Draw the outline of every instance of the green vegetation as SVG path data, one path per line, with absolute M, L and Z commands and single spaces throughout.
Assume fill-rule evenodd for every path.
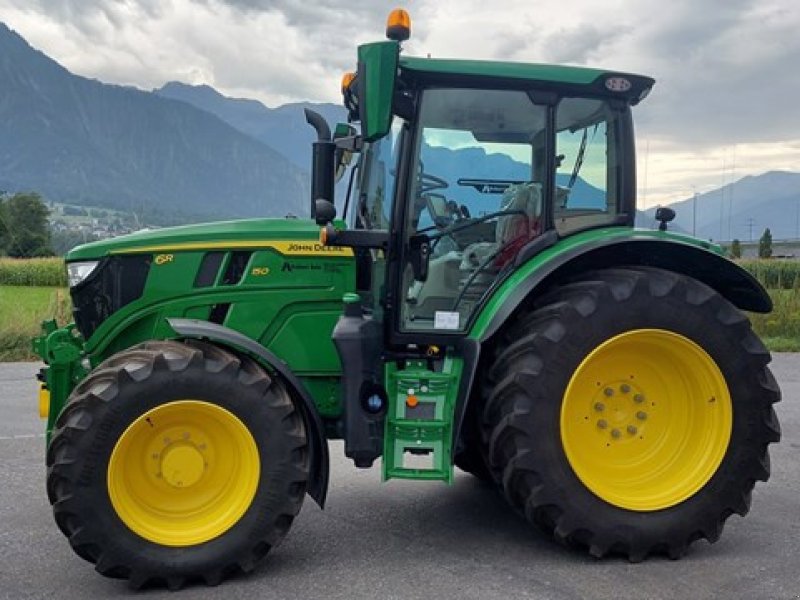
M 71 320 L 69 295 L 65 289 L 53 287 L 0 286 L 0 361 L 37 360 L 31 349 L 31 338 L 40 333 L 40 322 L 55 317 L 59 324 L 65 324 Z
M 796 289 L 800 278 L 800 261 L 792 260 L 771 260 L 745 259 L 737 262 L 757 279 L 769 290 L 781 289 L 786 290 Z
M 26 259 L 0 258 L 0 286 L 45 286 L 66 287 L 67 283 L 63 259 L 55 257 L 49 258 Z
M 6 198 L 0 199 L 0 254 L 6 254 L 13 257 L 32 257 L 53 256 L 53 251 L 51 245 L 48 221 L 49 210 L 38 194 L 32 193 L 18 193 Z
M 742 250 L 740 240 L 734 239 L 732 242 L 730 249 L 730 256 L 735 259 L 741 258 Z
M 766 228 L 759 240 L 758 253 L 759 258 L 768 258 L 772 256 L 772 235 L 770 229 Z
M 739 263 L 755 277 L 767 288 L 774 303 L 774 311 L 769 314 L 749 314 L 755 330 L 761 336 L 770 351 L 800 351 L 800 261 L 778 260 L 746 260 Z

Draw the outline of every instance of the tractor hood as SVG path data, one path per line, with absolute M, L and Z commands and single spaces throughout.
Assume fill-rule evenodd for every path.
M 111 255 L 150 252 L 156 253 L 203 249 L 253 248 L 261 246 L 265 241 L 296 240 L 308 240 L 312 243 L 319 238 L 319 228 L 312 220 L 291 218 L 280 219 L 253 219 L 197 224 L 144 231 L 78 246 L 66 255 L 66 262 L 96 260 Z

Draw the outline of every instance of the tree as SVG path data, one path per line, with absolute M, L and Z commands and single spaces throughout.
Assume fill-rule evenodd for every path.
M 48 256 L 53 254 L 50 242 L 50 234 L 48 224 L 49 210 L 38 194 L 32 193 L 18 193 L 0 203 L 0 242 L 3 250 L 11 257 L 25 257 Z
M 89 242 L 96 241 L 98 238 L 92 234 L 77 230 L 71 229 L 63 229 L 61 230 L 54 230 L 51 234 L 51 239 L 52 247 L 56 254 L 60 256 L 65 254 L 76 246 Z
M 740 240 L 734 239 L 731 244 L 730 253 L 732 258 L 741 258 L 742 252 Z
M 772 253 L 772 237 L 770 229 L 766 228 L 763 233 L 759 240 L 758 254 L 760 258 L 767 258 L 771 257 Z

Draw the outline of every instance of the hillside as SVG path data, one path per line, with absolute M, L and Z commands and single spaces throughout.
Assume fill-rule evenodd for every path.
M 18 35 L 0 23 L 0 157 L 0 191 L 35 190 L 51 200 L 119 209 L 137 213 L 145 220 L 156 222 L 218 217 L 299 214 L 307 213 L 307 173 L 275 150 L 241 132 L 214 115 L 183 103 L 131 88 L 109 85 L 74 75 L 28 44 Z
M 269 108 L 257 100 L 226 97 L 210 86 L 205 85 L 193 86 L 173 81 L 154 91 L 157 96 L 182 101 L 213 114 L 240 131 L 259 140 L 279 152 L 297 166 L 305 170 L 310 170 L 311 144 L 316 138 L 313 130 L 306 122 L 303 110 L 309 108 L 322 114 L 332 126 L 337 122 L 346 121 L 346 110 L 341 106 L 328 103 L 292 103 L 273 108 Z
M 696 234 L 699 238 L 727 241 L 737 238 L 743 241 L 749 240 L 751 232 L 750 223 L 752 218 L 752 237 L 757 240 L 767 226 L 775 239 L 800 239 L 800 173 L 777 171 L 772 171 L 754 176 L 747 176 L 723 187 L 697 196 Z M 675 225 L 689 233 L 693 231 L 694 198 L 690 198 L 670 205 L 677 213 Z M 636 223 L 650 228 L 654 223 L 655 207 L 643 212 L 645 216 Z

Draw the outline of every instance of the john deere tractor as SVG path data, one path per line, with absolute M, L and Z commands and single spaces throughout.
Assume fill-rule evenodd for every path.
M 47 489 L 56 521 L 74 550 L 108 577 L 176 588 L 194 580 L 215 584 L 233 572 L 248 571 L 285 537 L 307 494 L 324 507 L 329 478 L 328 439 L 344 439 L 344 453 L 361 469 L 379 462 L 382 478 L 453 482 L 455 465 L 497 488 L 515 511 L 558 541 L 601 557 L 612 552 L 638 562 L 653 552 L 679 558 L 695 539 L 717 540 L 729 515 L 747 513 L 755 481 L 769 478 L 768 445 L 780 438 L 773 405 L 781 397 L 765 350 L 742 311 L 770 312 L 771 302 L 761 285 L 709 243 L 668 230 L 673 211 L 661 210 L 651 229 L 635 229 L 636 197 L 634 135 L 630 110 L 651 92 L 652 78 L 615 71 L 561 66 L 409 57 L 400 52 L 410 29 L 406 12 L 393 12 L 385 40 L 358 46 L 357 71 L 344 77 L 342 89 L 350 120 L 331 129 L 317 113 L 306 113 L 319 139 L 313 144 L 311 219 L 252 219 L 148 231 L 80 246 L 66 256 L 75 322 L 62 328 L 50 321 L 33 344 L 47 365 L 41 372 L 41 413 L 47 417 Z M 338 176 L 347 194 L 333 199 Z

